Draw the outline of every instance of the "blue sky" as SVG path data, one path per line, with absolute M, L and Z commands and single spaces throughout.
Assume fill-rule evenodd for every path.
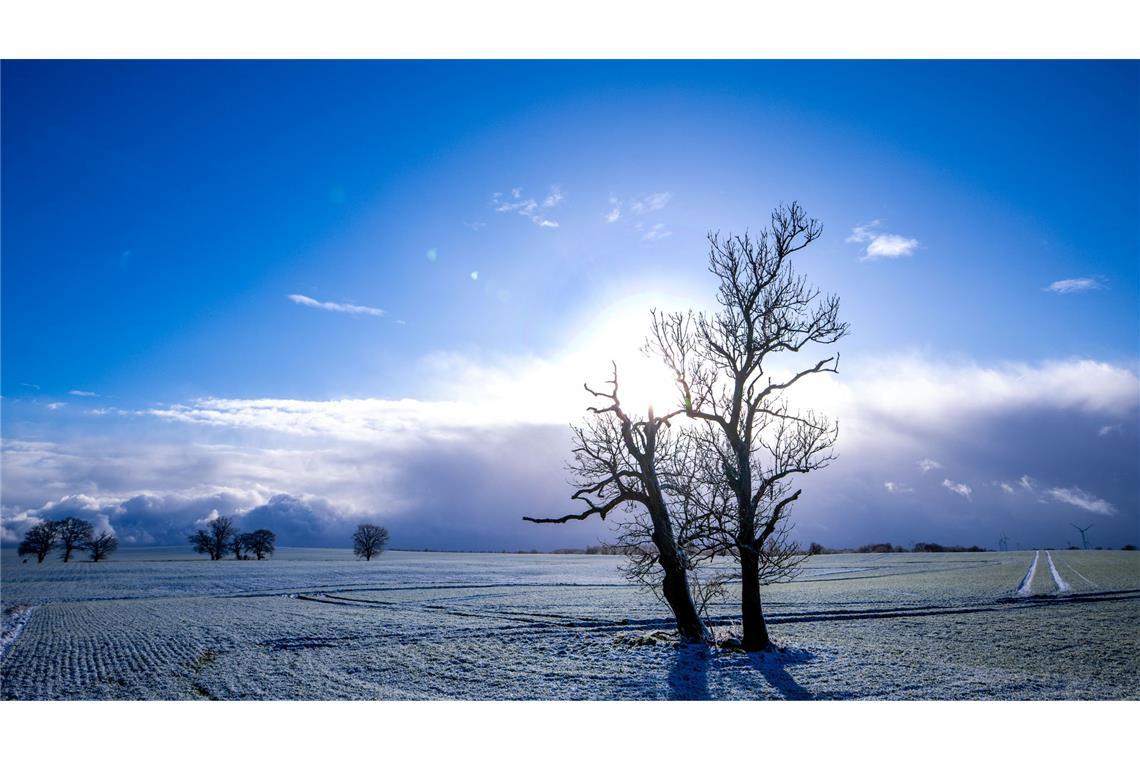
M 995 543 L 1000 531 L 1031 544 L 1065 545 L 1067 522 L 1096 521 L 1103 543 L 1138 542 L 1138 437 L 1140 68 L 1120 62 L 739 62 L 6 62 L 2 69 L 2 360 L 5 541 L 36 516 L 84 508 L 138 542 L 162 542 L 215 510 L 276 520 L 297 543 L 334 543 L 345 525 L 366 515 L 392 523 L 395 543 L 444 549 L 579 546 L 605 535 L 596 524 L 559 530 L 518 522 L 520 513 L 564 509 L 565 428 L 583 404 L 575 389 L 635 343 L 650 305 L 708 307 L 714 290 L 704 270 L 706 231 L 758 228 L 776 203 L 797 199 L 826 229 L 799 266 L 819 287 L 839 294 L 853 334 L 841 344 L 844 373 L 813 399 L 845 422 L 840 464 L 811 483 L 799 516 L 801 538 L 842 546 L 874 540 Z

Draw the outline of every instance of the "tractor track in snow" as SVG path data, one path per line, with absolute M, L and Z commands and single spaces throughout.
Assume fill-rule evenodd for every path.
M 1072 591 L 1071 586 L 1062 578 L 1057 569 L 1054 562 L 1050 551 L 1046 551 L 1046 556 L 1053 581 L 1057 587 L 1057 593 L 1067 594 Z
M 1017 596 L 1026 597 L 1031 595 L 1031 587 L 1036 573 L 1040 551 L 1036 551 L 1032 562 L 1016 591 Z

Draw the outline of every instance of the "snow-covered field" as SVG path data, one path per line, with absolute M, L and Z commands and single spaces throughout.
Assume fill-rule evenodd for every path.
M 614 557 L 389 552 L 371 563 L 355 561 L 347 551 L 282 549 L 271 562 L 208 562 L 181 549 L 123 550 L 107 563 L 21 563 L 9 549 L 3 551 L 0 580 L 3 622 L 0 688 L 4 699 L 937 699 L 1140 699 L 1140 553 L 1067 551 L 960 554 L 834 555 L 811 558 L 798 581 L 768 589 L 765 599 L 774 637 L 787 648 L 781 653 L 758 655 L 692 646 L 632 646 L 625 641 L 668 626 L 665 610 L 653 596 L 624 584 Z M 732 626 L 736 605 L 730 600 L 713 611 L 719 625 Z

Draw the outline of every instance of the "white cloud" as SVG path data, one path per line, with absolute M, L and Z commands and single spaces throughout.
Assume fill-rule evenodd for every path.
M 1101 289 L 1105 286 L 1102 279 L 1098 277 L 1079 277 L 1059 280 L 1055 281 L 1043 290 L 1059 294 L 1065 294 L 1082 292 Z
M 1072 505 L 1084 510 L 1095 513 L 1107 515 L 1113 515 L 1117 513 L 1116 508 L 1108 502 L 1074 486 L 1067 488 L 1052 488 L 1047 492 L 1054 500 Z
M 1032 478 L 1027 475 L 1023 475 L 1018 481 L 1019 484 L 1025 491 L 1032 492 L 1034 491 L 1035 484 Z
M 378 308 L 345 303 L 329 302 L 322 302 L 301 294 L 289 294 L 288 298 L 295 303 L 308 307 L 329 311 L 356 315 L 383 316 L 385 311 Z
M 611 207 L 610 211 L 603 215 L 604 218 L 607 223 L 613 223 L 619 220 L 621 216 L 622 201 L 618 198 L 614 196 L 610 196 L 609 201 Z
M 651 241 L 667 238 L 673 233 L 662 223 L 656 223 L 642 234 L 642 240 Z
M 479 273 L 476 269 L 475 271 L 470 272 L 469 276 L 472 281 L 477 281 L 479 277 Z
M 915 438 L 923 436 L 943 437 L 954 431 L 965 431 L 985 419 L 1002 414 L 1033 410 L 1066 410 L 1125 419 L 1140 407 L 1140 379 L 1130 368 L 1088 359 L 1053 360 L 1035 364 L 1011 363 L 986 366 L 965 362 L 928 361 L 919 356 L 901 357 L 878 357 L 857 367 L 848 367 L 842 376 L 817 377 L 805 384 L 797 397 L 800 402 L 823 408 L 846 422 L 848 433 L 885 426 Z
M 640 198 L 632 200 L 629 205 L 630 209 L 637 214 L 645 214 L 665 208 L 671 199 L 671 193 L 667 192 L 656 192 Z
M 68 391 L 69 395 L 81 397 L 95 397 L 99 394 L 90 391 L 73 389 Z
M 925 458 L 918 461 L 917 464 L 922 473 L 925 474 L 930 471 L 936 469 L 941 469 L 942 465 L 938 462 L 930 458 Z
M 503 213 L 514 212 L 529 219 L 536 225 L 542 228 L 558 228 L 560 223 L 547 217 L 542 209 L 554 209 L 565 199 L 559 185 L 552 185 L 544 199 L 540 202 L 533 197 L 522 198 L 522 188 L 513 188 L 507 196 L 498 192 L 492 193 L 492 206 L 496 212 Z
M 1113 433 L 1122 434 L 1122 424 L 1116 424 L 1114 425 L 1107 425 L 1101 426 L 1098 430 L 1098 436 L 1103 437 Z
M 913 493 L 914 489 L 893 481 L 886 481 L 884 484 L 884 488 L 891 493 Z
M 46 404 L 46 408 L 53 411 L 59 410 L 67 405 L 66 402 L 54 402 Z
M 972 491 L 971 487 L 963 483 L 954 482 L 949 479 L 945 479 L 941 482 L 943 486 L 952 492 L 964 497 L 968 500 L 971 500 Z
M 998 484 L 1002 491 L 1010 495 L 1014 494 L 1016 490 L 1013 485 L 1006 482 L 1002 482 Z
M 472 222 L 464 222 L 464 226 L 476 232 L 482 229 L 486 226 L 486 222 L 480 221 L 476 221 Z
M 543 208 L 552 208 L 558 205 L 564 198 L 559 186 L 554 184 L 550 189 L 549 193 L 544 200 L 542 204 Z
M 855 226 L 845 242 L 863 244 L 865 253 L 863 260 L 878 258 L 898 258 L 912 255 L 919 246 L 919 240 L 892 233 L 881 232 L 877 229 L 881 224 L 881 220 L 875 220 L 869 223 Z

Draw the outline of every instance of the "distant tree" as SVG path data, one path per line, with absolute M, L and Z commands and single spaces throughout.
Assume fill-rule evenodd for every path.
M 117 550 L 118 546 L 118 540 L 113 534 L 107 531 L 102 531 L 98 535 L 93 537 L 86 542 L 83 547 L 88 551 L 91 561 L 98 562 Z
M 58 521 L 61 553 L 62 558 L 65 563 L 69 561 L 73 552 L 77 550 L 81 550 L 92 537 L 94 532 L 94 526 L 89 522 L 73 517 L 68 517 Z
M 231 518 L 222 516 L 210 521 L 207 525 L 207 529 L 200 529 L 188 537 L 189 542 L 196 552 L 209 555 L 211 560 L 219 560 L 229 551 L 233 539 L 237 533 L 237 529 Z
M 33 555 L 37 556 L 37 563 L 42 563 L 45 558 L 55 547 L 58 540 L 59 526 L 55 521 L 45 520 L 31 527 L 26 533 L 18 549 L 18 556 Z
M 249 549 L 248 545 L 249 533 L 235 533 L 227 544 L 226 549 L 234 554 L 235 559 L 240 560 L 249 559 L 246 553 Z
M 243 534 L 245 541 L 245 547 L 248 551 L 252 552 L 256 559 L 261 560 L 275 552 L 275 534 L 271 531 L 267 529 L 258 529 L 251 533 Z
M 386 528 L 369 524 L 360 524 L 353 536 L 353 551 L 355 555 L 363 557 L 368 561 L 374 556 L 382 552 L 389 539 L 389 533 Z
M 825 551 L 825 547 L 818 543 L 812 542 L 809 547 L 808 551 L 809 555 L 814 555 L 823 554 Z
M 1136 551 L 1137 549 L 1136 545 L 1130 544 L 1125 544 L 1122 548 L 1122 550 L 1127 551 Z

